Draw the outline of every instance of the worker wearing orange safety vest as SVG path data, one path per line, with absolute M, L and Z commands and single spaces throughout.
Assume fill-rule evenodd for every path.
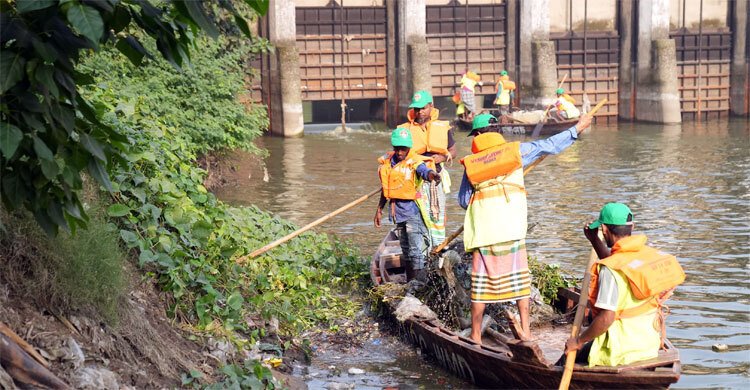
M 441 174 L 442 185 L 437 185 L 427 182 L 422 183 L 422 192 L 425 196 L 416 200 L 428 228 L 431 246 L 438 246 L 445 238 L 445 194 L 450 192 L 450 176 L 444 166 L 445 161 L 450 160 L 456 156 L 456 147 L 451 124 L 447 121 L 439 120 L 439 110 L 433 107 L 433 98 L 430 92 L 423 90 L 414 93 L 407 115 L 407 121 L 398 127 L 410 130 L 413 142 L 412 150 L 416 153 L 433 159 L 437 172 Z
M 553 104 L 557 110 L 552 110 L 552 117 L 559 121 L 563 121 L 580 117 L 581 114 L 579 110 L 575 105 L 575 99 L 565 92 L 563 88 L 558 88 L 556 91 L 557 97 Z
M 499 106 L 500 115 L 508 115 L 514 98 L 516 86 L 514 82 L 510 80 L 507 71 L 503 69 L 496 85 L 496 98 L 494 103 Z
M 407 280 L 418 279 L 424 281 L 425 277 L 424 271 L 426 255 L 429 241 L 428 232 L 416 201 L 424 196 L 421 192 L 422 181 L 433 181 L 440 182 L 440 176 L 436 171 L 432 158 L 423 156 L 417 153 L 412 149 L 413 143 L 410 131 L 404 128 L 398 128 L 391 133 L 391 142 L 393 150 L 378 159 L 379 165 L 378 173 L 382 188 L 380 200 L 374 218 L 374 226 L 381 227 L 382 210 L 388 201 L 390 201 L 390 219 L 396 224 L 403 254 L 402 258 L 406 269 Z
M 505 142 L 503 136 L 494 131 L 496 118 L 489 114 L 480 114 L 475 117 L 470 135 L 476 135 L 472 143 L 472 154 L 461 160 L 465 170 L 458 196 L 459 205 L 467 210 L 464 221 L 464 248 L 472 254 L 471 291 L 471 339 L 481 344 L 481 323 L 486 303 L 492 303 L 516 301 L 525 338 L 530 338 L 529 301 L 531 290 L 531 278 L 529 273 L 525 240 L 527 229 L 527 203 L 523 172 L 523 167 L 527 166 L 543 155 L 556 154 L 573 144 L 580 133 L 590 125 L 590 117 L 586 115 L 573 127 L 546 139 L 529 142 Z
M 684 281 L 686 275 L 675 257 L 645 245 L 647 239 L 645 235 L 631 235 L 633 227 L 633 214 L 627 206 L 621 203 L 608 203 L 602 209 L 597 220 L 584 226 L 584 233 L 591 242 L 600 259 L 591 269 L 591 282 L 589 292 L 589 304 L 594 316 L 590 326 L 577 337 L 567 339 L 565 352 L 581 349 L 576 360 L 582 363 L 587 361 L 589 366 L 617 366 L 657 357 L 665 335 L 664 318 L 661 309 L 662 303 L 670 297 L 675 287 Z M 601 226 L 604 242 L 598 237 L 597 232 Z

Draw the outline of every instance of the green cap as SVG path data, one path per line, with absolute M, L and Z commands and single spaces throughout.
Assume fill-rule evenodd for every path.
M 475 132 L 475 130 L 484 128 L 489 126 L 496 121 L 496 117 L 488 113 L 478 114 L 473 120 L 472 125 L 472 130 L 470 133 L 470 135 Z
M 556 94 L 563 94 L 565 92 L 563 88 L 559 88 L 556 90 Z
M 393 130 L 391 136 L 391 142 L 392 146 L 397 147 L 407 147 L 411 148 L 413 144 L 411 133 L 408 129 L 404 128 L 398 128 Z
M 601 210 L 598 219 L 589 225 L 590 229 L 598 228 L 601 224 L 614 225 L 631 225 L 632 223 L 633 215 L 630 209 L 625 204 L 619 203 L 607 203 Z M 627 221 L 629 217 L 631 221 Z
M 430 92 L 423 90 L 421 90 L 414 93 L 411 104 L 410 103 L 409 108 L 417 108 L 421 109 L 427 105 L 433 103 L 433 98 Z
M 501 77 L 502 76 L 508 75 L 508 72 L 506 70 L 502 70 L 504 71 L 501 71 L 500 75 L 501 73 Z

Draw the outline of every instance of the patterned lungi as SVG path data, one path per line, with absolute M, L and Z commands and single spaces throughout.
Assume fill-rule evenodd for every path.
M 476 112 L 475 101 L 475 91 L 464 88 L 460 88 L 460 93 L 461 101 L 463 102 L 466 109 L 471 112 Z
M 529 273 L 525 241 L 525 240 L 510 241 L 476 249 L 473 252 L 471 298 L 471 302 L 492 303 L 518 300 L 530 296 L 531 288 L 531 278 Z

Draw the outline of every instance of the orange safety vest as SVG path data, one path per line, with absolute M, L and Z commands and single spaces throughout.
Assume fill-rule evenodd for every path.
M 415 122 L 415 118 L 414 110 L 410 110 L 407 115 L 408 121 L 398 127 L 408 128 L 411 132 L 413 143 L 411 150 L 418 154 L 423 154 L 427 152 L 441 154 L 448 154 L 448 133 L 451 129 L 449 122 L 438 120 L 439 113 L 438 109 L 433 108 L 431 114 L 431 118 L 422 126 Z
M 378 172 L 384 196 L 388 199 L 414 200 L 420 197 L 418 181 L 418 177 L 416 173 L 416 169 L 421 163 L 426 163 L 430 169 L 435 170 L 435 166 L 432 158 L 423 156 L 416 153 L 412 149 L 405 159 L 392 166 L 391 161 L 394 152 L 387 153 L 378 159 L 380 165 Z
M 473 185 L 477 185 L 481 183 L 507 174 L 522 167 L 522 160 L 520 150 L 520 142 L 511 142 L 493 146 L 465 157 L 461 161 L 466 170 L 467 177 Z
M 494 104 L 503 105 L 510 105 L 510 92 L 515 90 L 516 86 L 514 82 L 509 79 L 509 76 L 505 75 L 501 76 L 496 84 L 496 90 L 498 91 L 497 98 Z
M 645 300 L 641 305 L 616 311 L 616 319 L 635 317 L 649 312 L 661 307 L 663 302 L 670 296 L 673 289 L 685 281 L 685 273 L 675 256 L 667 254 L 656 249 L 645 245 L 647 239 L 645 235 L 634 235 L 619 240 L 612 248 L 612 255 L 595 263 L 591 270 L 591 278 L 589 292 L 589 306 L 595 316 L 598 310 L 594 306 L 598 293 L 598 282 L 599 264 L 603 264 L 612 270 L 621 272 L 627 279 L 631 292 L 636 299 Z

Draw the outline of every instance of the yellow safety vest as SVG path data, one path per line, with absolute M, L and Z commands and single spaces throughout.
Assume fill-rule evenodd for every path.
M 501 92 L 495 102 L 496 105 L 510 105 L 510 92 L 516 89 L 515 83 L 509 80 L 509 76 L 500 76 L 495 88 Z
M 560 111 L 566 111 L 568 119 L 572 119 L 580 117 L 580 112 L 576 106 L 565 97 L 566 95 L 561 96 L 563 97 L 558 97 L 555 103 L 556 108 Z
M 464 245 L 467 250 L 493 245 L 503 242 L 524 239 L 527 231 L 527 204 L 522 165 L 520 159 L 520 150 L 515 153 L 502 153 L 503 159 L 518 158 L 516 164 L 508 164 L 506 160 L 496 164 L 498 170 L 493 178 L 473 184 L 474 191 L 468 205 L 464 222 Z M 475 156 L 491 156 L 491 152 L 503 144 L 494 145 L 485 144 L 473 154 L 463 159 L 462 163 Z M 483 178 L 488 177 L 485 164 L 476 163 L 476 173 L 471 176 Z M 474 144 L 480 144 L 480 137 L 491 137 L 494 133 L 486 133 L 475 137 Z M 513 148 L 520 149 L 520 143 L 512 143 Z M 468 170 L 472 166 L 465 164 Z

